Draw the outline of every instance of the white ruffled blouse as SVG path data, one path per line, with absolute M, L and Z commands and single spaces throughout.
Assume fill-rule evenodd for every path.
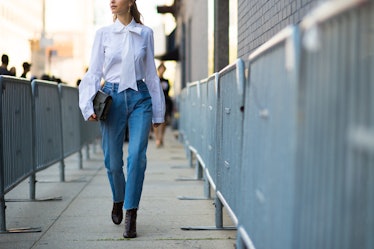
M 85 121 L 94 113 L 92 101 L 96 93 L 100 88 L 100 83 L 103 78 L 106 82 L 119 83 L 119 92 L 130 88 L 138 91 L 136 80 L 144 80 L 152 98 L 153 114 L 152 123 L 160 123 L 164 122 L 165 105 L 165 100 L 155 65 L 154 56 L 154 48 L 153 31 L 148 27 L 137 23 L 133 20 L 126 27 L 118 19 L 112 24 L 97 30 L 93 45 L 89 69 L 82 79 L 79 85 L 79 105 Z M 128 49 L 131 49 L 131 57 L 134 57 L 133 61 L 129 61 L 127 56 L 125 61 L 124 55 Z M 130 67 L 129 63 L 134 63 Z

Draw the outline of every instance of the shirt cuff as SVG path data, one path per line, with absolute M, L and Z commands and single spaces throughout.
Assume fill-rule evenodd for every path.
M 153 118 L 152 120 L 153 124 L 158 123 L 164 123 L 164 117 L 156 117 L 158 118 Z
M 93 107 L 91 106 L 87 106 L 84 111 L 83 113 L 82 111 L 83 117 L 86 121 L 90 118 L 89 117 L 94 113 Z

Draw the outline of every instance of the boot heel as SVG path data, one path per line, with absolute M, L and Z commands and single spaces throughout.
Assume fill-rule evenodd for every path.
M 125 222 L 125 230 L 123 234 L 123 237 L 126 238 L 134 238 L 137 236 L 136 229 L 137 210 L 138 209 L 131 209 L 126 211 Z
M 113 203 L 113 207 L 111 217 L 114 224 L 118 225 L 122 222 L 123 218 L 123 202 L 119 202 L 117 203 Z

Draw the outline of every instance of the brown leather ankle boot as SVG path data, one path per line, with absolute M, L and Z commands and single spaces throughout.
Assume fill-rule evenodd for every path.
M 123 202 L 119 202 L 117 203 L 113 203 L 112 215 L 111 215 L 113 223 L 117 225 L 118 225 L 122 222 L 123 218 Z
M 126 211 L 125 222 L 125 230 L 123 236 L 125 238 L 134 238 L 137 236 L 136 231 L 136 225 L 137 213 L 137 209 L 131 209 Z

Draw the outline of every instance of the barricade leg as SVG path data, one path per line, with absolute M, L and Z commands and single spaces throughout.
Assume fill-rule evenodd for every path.
M 220 199 L 216 195 L 215 200 L 215 226 L 205 226 L 185 227 L 181 227 L 182 230 L 236 230 L 236 227 L 224 227 L 223 224 L 223 205 Z M 180 200 L 207 200 L 211 199 L 210 196 L 210 185 L 208 179 L 205 179 L 206 183 L 205 188 L 206 188 L 205 192 L 206 196 L 201 198 L 195 197 L 179 197 Z M 209 194 L 208 196 L 207 192 L 209 188 Z
M 64 160 L 63 158 L 60 162 L 60 180 L 61 182 L 65 182 L 65 165 Z
M 215 218 L 216 228 L 220 228 L 219 229 L 223 228 L 223 207 L 222 203 L 218 197 L 216 197 L 215 200 Z
M 62 199 L 62 197 L 61 196 L 57 197 L 52 197 L 40 199 L 36 199 L 36 184 L 37 182 L 36 177 L 36 173 L 33 173 L 29 178 L 29 199 L 6 199 L 6 202 L 34 202 L 53 201 L 61 201 Z
M 2 188 L 0 195 L 1 193 L 0 202 L 0 234 L 11 233 L 25 233 L 40 232 L 42 231 L 40 227 L 34 228 L 20 228 L 6 229 L 6 214 L 5 209 L 6 211 L 5 195 L 4 191 Z
M 1 211 L 0 216 L 0 233 L 2 233 L 6 231 L 6 223 L 5 210 L 6 208 L 5 201 L 3 193 L 0 198 L 0 213 Z
M 188 150 L 187 156 L 188 158 L 188 163 L 191 168 L 193 168 L 193 161 L 194 155 L 192 150 Z
M 79 169 L 83 169 L 83 155 L 82 150 L 79 150 L 79 156 L 78 154 L 79 158 Z
M 179 181 L 199 181 L 203 180 L 203 173 L 202 168 L 197 156 L 196 155 L 196 150 L 195 150 L 191 148 L 188 151 L 190 152 L 186 155 L 188 155 L 189 167 L 192 169 L 195 162 L 195 178 L 179 178 L 175 180 Z
M 187 179 L 179 179 L 177 180 L 190 181 L 201 181 L 201 180 L 205 181 L 204 184 L 204 192 L 205 196 L 203 197 L 195 197 L 179 196 L 178 199 L 181 200 L 207 200 L 211 199 L 210 192 L 210 185 L 208 180 L 205 176 L 204 178 L 203 169 L 204 168 L 201 163 L 197 158 L 196 163 L 196 167 L 195 172 L 196 176 L 195 178 Z
M 36 173 L 33 173 L 29 178 L 29 193 L 30 199 L 8 199 L 5 201 L 10 202 L 28 202 L 33 201 L 37 202 L 42 201 L 57 201 L 62 200 L 62 197 L 53 197 L 40 199 L 36 199 L 36 184 L 37 182 L 36 177 Z
M 89 160 L 90 158 L 89 148 L 89 144 L 87 144 L 86 147 L 86 159 Z
M 35 200 L 36 196 L 35 198 L 36 188 L 35 189 L 36 182 L 36 176 L 34 172 L 29 178 L 29 192 L 30 200 Z
M 216 210 L 215 215 L 215 226 L 203 226 L 185 227 L 181 227 L 182 230 L 236 230 L 236 227 L 224 227 L 223 224 L 223 214 L 222 209 L 223 211 L 223 207 L 222 203 L 218 197 L 216 197 L 215 200 L 215 206 Z
M 207 199 L 211 199 L 211 185 L 208 179 L 206 178 L 208 177 L 205 177 L 204 188 L 204 194 L 206 198 Z
M 195 176 L 195 180 L 201 180 L 203 177 L 203 173 L 202 166 L 199 160 L 196 160 L 195 172 L 196 178 Z

